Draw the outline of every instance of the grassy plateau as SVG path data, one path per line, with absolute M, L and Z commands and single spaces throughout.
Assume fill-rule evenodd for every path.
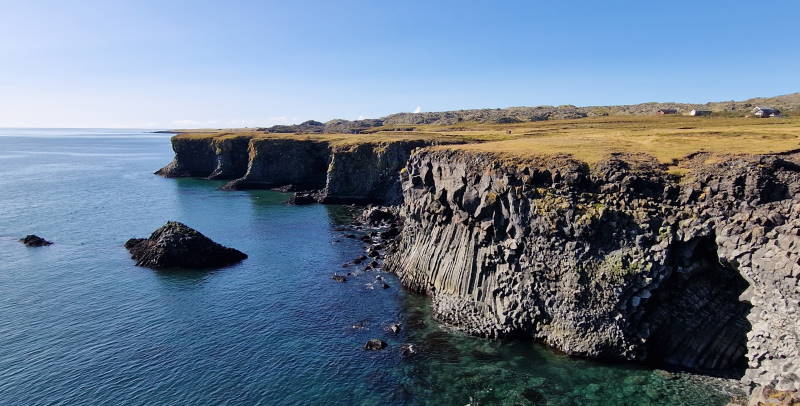
M 246 137 L 250 138 L 314 140 L 330 142 L 334 146 L 341 146 L 414 140 L 430 140 L 445 144 L 435 147 L 485 152 L 516 158 L 565 154 L 589 163 L 594 163 L 613 153 L 645 153 L 653 156 L 663 163 L 668 163 L 692 153 L 701 151 L 719 154 L 756 154 L 786 152 L 800 149 L 800 116 L 770 118 L 766 119 L 722 116 L 700 117 L 678 116 L 606 116 L 586 118 L 516 123 L 512 124 L 460 123 L 456 125 L 420 125 L 395 128 L 388 126 L 372 128 L 365 134 L 292 134 L 268 133 L 251 129 L 181 130 L 177 137 L 189 139 Z

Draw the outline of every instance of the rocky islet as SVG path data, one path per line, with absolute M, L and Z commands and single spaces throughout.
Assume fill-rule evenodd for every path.
M 159 269 L 181 268 L 186 269 L 205 269 L 216 268 L 234 264 L 248 257 L 245 253 L 232 248 L 225 247 L 213 241 L 199 232 L 179 222 L 169 221 L 163 226 L 153 232 L 149 238 L 131 238 L 124 245 L 129 251 L 137 266 Z

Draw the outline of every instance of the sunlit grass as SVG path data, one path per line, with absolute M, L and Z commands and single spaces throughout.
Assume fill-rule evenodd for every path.
M 438 147 L 488 152 L 506 156 L 522 157 L 567 154 L 592 164 L 612 153 L 647 153 L 666 163 L 698 151 L 735 154 L 746 153 L 772 153 L 800 149 L 800 117 L 762 119 L 724 116 L 711 117 L 661 116 L 613 116 L 506 124 L 460 123 L 456 125 L 422 125 L 402 127 L 377 127 L 367 134 L 271 134 L 248 129 L 196 130 L 182 133 L 177 137 L 194 139 L 243 137 L 265 139 L 288 139 L 326 141 L 335 146 L 346 147 L 368 143 L 425 140 L 443 144 L 462 143 L 456 146 L 450 145 Z

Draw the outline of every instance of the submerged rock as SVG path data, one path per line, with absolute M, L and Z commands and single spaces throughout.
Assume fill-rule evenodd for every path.
M 382 340 L 378 339 L 371 339 L 364 345 L 364 349 L 374 351 L 381 350 L 387 347 L 387 343 Z
M 216 243 L 199 232 L 179 222 L 170 221 L 152 233 L 148 239 L 132 238 L 125 243 L 125 248 L 129 250 L 133 259 L 137 261 L 135 265 L 154 269 L 175 268 L 214 268 L 233 264 L 247 258 L 247 255 L 235 249 L 226 247 Z
M 347 278 L 344 276 L 336 274 L 335 274 L 330 278 L 333 280 L 340 283 L 343 283 L 347 281 Z
M 46 240 L 36 235 L 28 235 L 23 238 L 18 240 L 27 246 L 32 247 L 38 247 L 52 245 L 52 242 Z

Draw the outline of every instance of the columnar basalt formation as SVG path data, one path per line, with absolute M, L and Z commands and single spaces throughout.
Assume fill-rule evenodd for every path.
M 241 177 L 228 184 L 226 188 L 243 189 L 262 189 L 273 188 L 290 185 L 298 189 L 318 189 L 324 186 L 326 170 L 330 159 L 330 148 L 329 143 L 311 140 L 273 139 L 254 139 L 249 142 L 247 158 L 246 173 Z
M 167 177 L 198 177 L 231 180 L 225 185 L 225 189 L 258 189 L 285 188 L 293 190 L 319 190 L 318 198 L 325 203 L 366 203 L 399 204 L 402 199 L 399 172 L 405 165 L 412 151 L 416 148 L 432 145 L 433 140 L 398 140 L 367 142 L 351 144 L 307 137 L 288 138 L 272 137 L 261 138 L 247 137 L 187 137 L 175 136 L 171 141 L 176 154 L 174 160 L 155 173 Z
M 351 202 L 378 202 L 384 204 L 398 204 L 402 202 L 402 193 L 399 180 L 399 172 L 405 165 L 412 151 L 416 148 L 431 145 L 430 141 L 403 141 L 399 142 L 383 142 L 338 146 L 333 149 L 323 192 L 323 202 L 328 203 Z
M 155 172 L 156 174 L 167 177 L 207 177 L 213 173 L 217 166 L 218 160 L 213 138 L 194 139 L 190 138 L 180 138 L 176 136 L 172 138 L 172 147 L 175 153 L 175 156 L 172 162 Z
M 436 318 L 474 335 L 531 337 L 569 354 L 597 358 L 637 360 L 710 373 L 743 376 L 747 383 L 785 390 L 800 390 L 800 322 L 800 165 L 800 154 L 757 156 L 713 156 L 697 153 L 682 162 L 683 176 L 669 174 L 653 159 L 644 155 L 617 155 L 591 166 L 567 157 L 515 160 L 472 151 L 428 148 L 414 152 L 403 174 L 403 231 L 386 264 L 410 288 L 431 295 Z

